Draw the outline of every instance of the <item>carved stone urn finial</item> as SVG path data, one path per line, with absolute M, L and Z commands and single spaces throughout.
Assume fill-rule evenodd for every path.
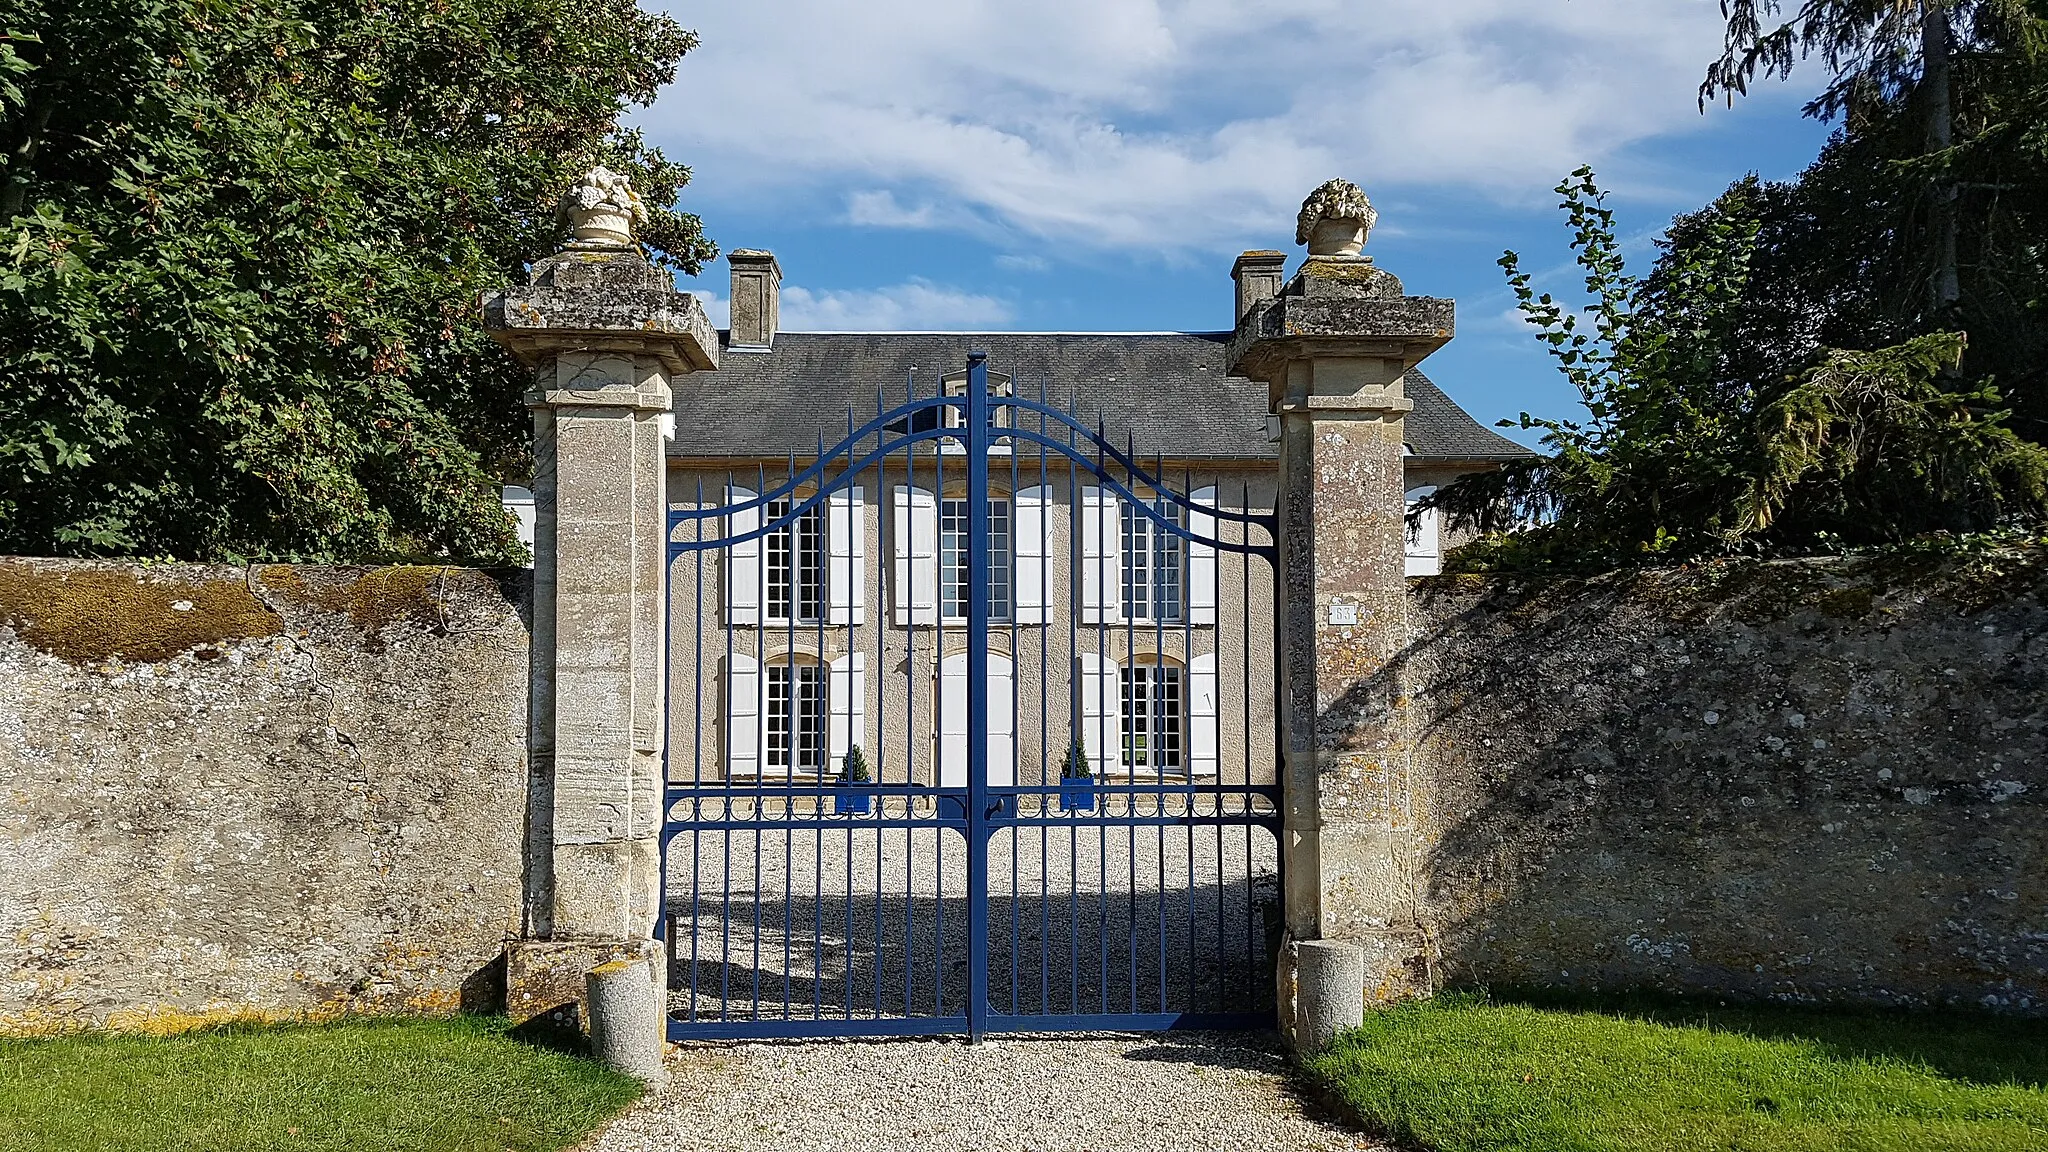
M 1317 187 L 1304 202 L 1298 216 L 1296 242 L 1307 245 L 1310 257 L 1358 257 L 1377 218 L 1377 213 L 1364 193 L 1356 184 L 1342 179 L 1332 179 Z
M 628 177 L 598 165 L 588 172 L 562 196 L 559 207 L 566 216 L 572 237 L 566 247 L 573 249 L 619 249 L 633 246 L 633 225 L 647 222 L 648 217 L 644 202 L 631 187 Z

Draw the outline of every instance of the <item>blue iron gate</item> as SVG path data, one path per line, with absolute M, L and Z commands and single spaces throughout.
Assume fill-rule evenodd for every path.
M 1272 701 L 1273 517 L 1250 481 L 1175 486 L 1044 397 L 1023 399 L 1014 379 L 992 391 L 984 353 L 935 390 L 876 413 L 810 462 L 706 478 L 669 510 L 669 685 L 661 931 L 670 956 L 671 1039 L 1254 1027 L 1270 1025 L 1278 891 L 1278 795 Z

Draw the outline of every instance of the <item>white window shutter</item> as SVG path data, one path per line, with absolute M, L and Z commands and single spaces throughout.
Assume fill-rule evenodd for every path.
M 729 655 L 726 688 L 725 731 L 727 777 L 758 776 L 760 772 L 762 735 L 762 679 L 758 661 L 750 655 L 736 652 Z
M 938 702 L 939 754 L 939 788 L 962 788 L 967 786 L 966 673 L 967 658 L 965 654 L 957 654 L 941 660 Z
M 1188 603 L 1190 622 L 1195 625 L 1214 625 L 1217 621 L 1217 589 L 1218 555 L 1214 545 L 1205 541 L 1217 536 L 1217 518 L 1209 513 L 1193 509 L 1188 518 L 1189 531 L 1198 539 L 1190 539 L 1188 547 L 1189 566 Z M 1213 485 L 1193 491 L 1191 498 L 1198 507 L 1216 507 L 1217 490 Z
M 937 507 L 935 495 L 925 490 L 899 485 L 893 490 L 894 581 L 894 622 L 899 625 L 931 625 L 937 623 Z
M 939 786 L 946 788 L 967 787 L 968 756 L 967 709 L 967 656 L 963 652 L 942 659 L 939 676 Z M 1015 729 L 1015 686 L 1014 665 L 1008 657 L 992 652 L 987 655 L 988 698 L 987 747 L 987 785 L 1009 786 L 1015 783 L 1016 742 Z
M 743 543 L 732 545 L 725 550 L 725 603 L 727 624 L 760 624 L 763 586 L 762 539 L 757 537 Z M 726 535 L 730 538 L 754 532 L 762 526 L 761 510 L 758 506 L 727 515 Z M 724 491 L 725 505 L 730 506 L 755 500 L 758 494 L 748 489 L 728 486 Z
M 1117 664 L 1094 653 L 1078 653 L 1075 657 L 1075 682 L 1080 695 L 1080 738 L 1094 774 L 1101 777 L 1115 771 L 1120 763 L 1121 721 L 1120 681 Z
M 825 525 L 827 564 L 828 623 L 835 625 L 860 625 L 865 623 L 866 560 L 863 489 L 856 486 L 830 493 L 827 498 Z
M 1013 662 L 1007 657 L 991 652 L 987 657 L 988 697 L 987 749 L 988 753 L 987 785 L 1010 786 L 1016 783 L 1015 679 Z
M 1080 504 L 1081 578 L 1080 610 L 1082 624 L 1113 624 L 1122 622 L 1121 594 L 1123 579 L 1121 549 L 1121 521 L 1118 497 L 1108 489 L 1089 487 L 1083 490 Z
M 1213 652 L 1195 657 L 1189 664 L 1189 704 L 1191 771 L 1197 777 L 1217 775 L 1219 758 L 1219 723 L 1217 657 Z
M 1406 549 L 1405 572 L 1406 576 L 1426 576 L 1440 574 L 1441 568 L 1440 517 L 1437 509 L 1431 508 L 1421 514 L 1416 525 L 1406 530 Z M 1405 511 L 1413 511 L 1415 504 L 1436 491 L 1436 486 L 1423 486 L 1407 490 Z
M 1051 562 L 1050 551 L 1052 490 L 1048 487 L 1031 487 L 1015 497 L 1015 558 L 1014 621 L 1020 624 L 1047 624 L 1051 600 Z
M 858 744 L 867 753 L 866 742 L 865 705 L 867 697 L 865 671 L 865 652 L 853 652 L 840 657 L 829 664 L 828 765 L 843 773 L 845 759 L 850 748 Z M 872 766 L 874 761 L 871 755 L 867 758 Z

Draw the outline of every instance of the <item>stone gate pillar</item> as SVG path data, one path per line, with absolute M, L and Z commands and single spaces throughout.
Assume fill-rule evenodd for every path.
M 1332 962 L 1329 952 L 1347 945 L 1362 951 L 1364 1000 L 1385 1000 L 1419 987 L 1422 943 L 1414 909 L 1420 862 L 1410 793 L 1408 740 L 1392 661 L 1406 642 L 1403 416 L 1413 405 L 1403 394 L 1402 374 L 1452 338 L 1455 308 L 1450 300 L 1405 296 L 1400 281 L 1359 253 L 1377 214 L 1355 184 L 1331 180 L 1305 202 L 1296 237 L 1310 252 L 1298 273 L 1272 296 L 1244 306 L 1230 348 L 1231 372 L 1268 383 L 1271 408 L 1280 420 L 1278 669 L 1282 754 L 1285 947 L 1280 971 L 1282 1027 L 1300 1043 L 1329 1035 L 1329 1013 L 1357 1015 L 1357 957 Z
M 697 301 L 647 260 L 630 233 L 645 210 L 624 179 L 599 167 L 563 198 L 574 238 L 562 250 L 533 264 L 529 284 L 489 295 L 481 302 L 487 330 L 535 374 L 526 402 L 534 414 L 535 584 L 529 723 L 530 780 L 525 937 L 508 951 L 508 1011 L 518 1019 L 549 1013 L 566 1026 L 584 998 L 586 972 L 620 958 L 646 961 L 658 993 L 667 973 L 651 942 L 658 913 L 664 699 L 665 442 L 673 432 L 671 378 L 716 367 L 719 340 Z

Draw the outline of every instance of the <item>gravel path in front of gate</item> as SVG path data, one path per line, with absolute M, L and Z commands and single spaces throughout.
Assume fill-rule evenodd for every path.
M 1330 1122 L 1293 1091 L 1284 1057 L 1270 1038 L 1252 1034 L 1183 1033 L 1162 1035 L 1005 1036 L 974 1047 L 957 1040 L 886 1040 L 688 1044 L 670 1058 L 670 1083 L 626 1113 L 586 1147 L 588 1152 L 788 1152 L 912 1148 L 941 1152 L 953 1150 L 1265 1152 L 1380 1148 L 1377 1144 Z

